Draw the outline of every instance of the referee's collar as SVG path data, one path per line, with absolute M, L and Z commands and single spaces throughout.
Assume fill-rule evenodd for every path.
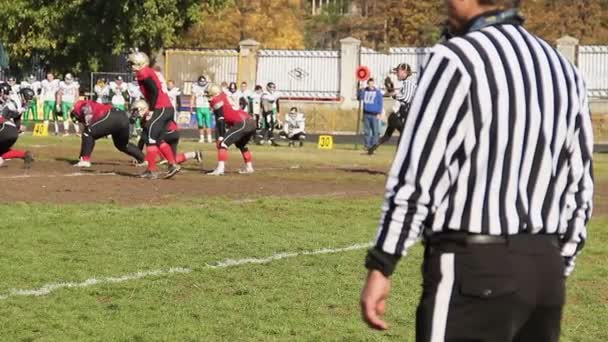
M 472 18 L 459 33 L 445 32 L 447 39 L 451 38 L 469 33 L 475 31 L 477 31 L 489 26 L 506 24 L 519 25 L 523 24 L 524 18 L 519 13 L 519 9 L 510 9 L 506 10 L 494 10 L 486 12 Z

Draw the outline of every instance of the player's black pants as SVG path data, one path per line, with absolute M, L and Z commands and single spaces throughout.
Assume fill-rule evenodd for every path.
M 0 124 L 0 155 L 2 155 L 10 150 L 13 145 L 15 144 L 19 137 L 19 133 L 18 129 L 14 126 L 8 123 Z
M 263 115 L 264 124 L 263 135 L 265 140 L 270 140 L 270 141 L 274 140 L 274 129 L 276 124 L 274 112 L 270 111 L 268 112 L 264 112 Z
M 116 148 L 120 151 L 134 158 L 140 163 L 144 161 L 144 154 L 134 145 L 129 142 L 129 119 L 126 112 L 118 109 L 111 109 L 107 114 L 89 126 L 85 128 L 81 140 L 81 148 L 80 157 L 90 157 L 93 151 L 95 144 L 95 140 L 110 135 Z
M 560 254 L 557 236 L 540 235 L 519 235 L 508 239 L 507 243 L 485 244 L 468 244 L 461 242 L 449 242 L 445 239 L 458 239 L 464 235 L 455 233 L 438 240 L 427 241 L 423 265 L 423 292 L 417 312 L 416 341 L 421 342 L 432 341 L 545 342 L 559 341 L 561 313 L 565 298 L 564 261 Z
M 151 118 L 147 120 L 143 128 L 143 133 L 144 141 L 146 145 L 159 145 L 162 141 L 162 137 L 166 132 L 166 128 L 170 121 L 174 120 L 174 108 L 163 108 L 161 109 L 155 109 L 153 114 Z
M 227 146 L 234 144 L 241 152 L 245 152 L 248 150 L 247 145 L 252 137 L 255 135 L 256 129 L 256 124 L 254 119 L 248 119 L 230 127 L 226 133 L 223 143 Z
M 383 136 L 379 140 L 377 144 L 381 145 L 389 141 L 393 134 L 396 129 L 401 134 L 403 130 L 405 122 L 405 117 L 397 113 L 392 112 L 389 116 L 387 123 L 387 127 Z

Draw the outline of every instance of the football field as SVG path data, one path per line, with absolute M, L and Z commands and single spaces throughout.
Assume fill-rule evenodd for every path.
M 203 147 L 204 157 L 202 165 L 190 161 L 174 179 L 150 181 L 134 177 L 144 171 L 131 165 L 129 158 L 114 149 L 110 140 L 102 139 L 96 146 L 91 170 L 76 170 L 71 165 L 78 157 L 79 139 L 23 136 L 15 147 L 31 149 L 37 158 L 31 170 L 22 170 L 22 161 L 8 161 L 0 170 L 0 341 L 414 341 L 415 310 L 420 292 L 421 246 L 402 260 L 394 277 L 387 318 L 392 328 L 386 332 L 371 331 L 360 320 L 358 296 L 366 273 L 362 260 L 374 235 L 379 217 L 385 179 L 395 149 L 391 146 L 383 147 L 373 157 L 354 150 L 352 145 L 338 145 L 332 150 L 318 150 L 313 142 L 302 148 L 253 146 L 255 173 L 247 176 L 235 173 L 243 161 L 234 149 L 227 164 L 228 174 L 220 178 L 201 174 L 215 166 L 214 146 L 187 142 L 180 145 L 181 152 Z M 568 281 L 568 297 L 563 322 L 563 341 L 608 341 L 608 155 L 595 155 L 596 194 L 594 216 L 589 228 L 589 240 L 572 277 Z

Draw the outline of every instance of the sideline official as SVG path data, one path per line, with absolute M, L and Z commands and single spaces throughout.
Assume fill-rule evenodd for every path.
M 593 188 L 592 169 L 592 130 L 585 83 L 576 68 L 547 43 L 527 31 L 516 9 L 521 1 L 495 0 L 446 0 L 452 37 L 433 48 L 422 74 L 386 186 L 386 199 L 374 247 L 368 252 L 366 263 L 369 273 L 361 298 L 362 317 L 374 329 L 388 329 L 382 318 L 390 288 L 390 277 L 398 260 L 420 238 L 424 240 L 423 289 L 417 312 L 416 341 L 559 341 L 562 309 L 565 299 L 565 278 L 573 271 L 575 259 L 587 239 L 586 225 L 591 216 Z

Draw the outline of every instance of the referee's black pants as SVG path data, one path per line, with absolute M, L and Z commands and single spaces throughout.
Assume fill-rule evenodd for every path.
M 508 239 L 507 243 L 485 244 L 468 244 L 460 242 L 448 242 L 442 239 L 434 242 L 430 240 L 426 244 L 423 266 L 423 293 L 417 310 L 416 341 L 489 342 L 515 341 L 520 342 L 548 342 L 559 341 L 561 314 L 565 299 L 564 266 L 556 236 L 519 235 Z

